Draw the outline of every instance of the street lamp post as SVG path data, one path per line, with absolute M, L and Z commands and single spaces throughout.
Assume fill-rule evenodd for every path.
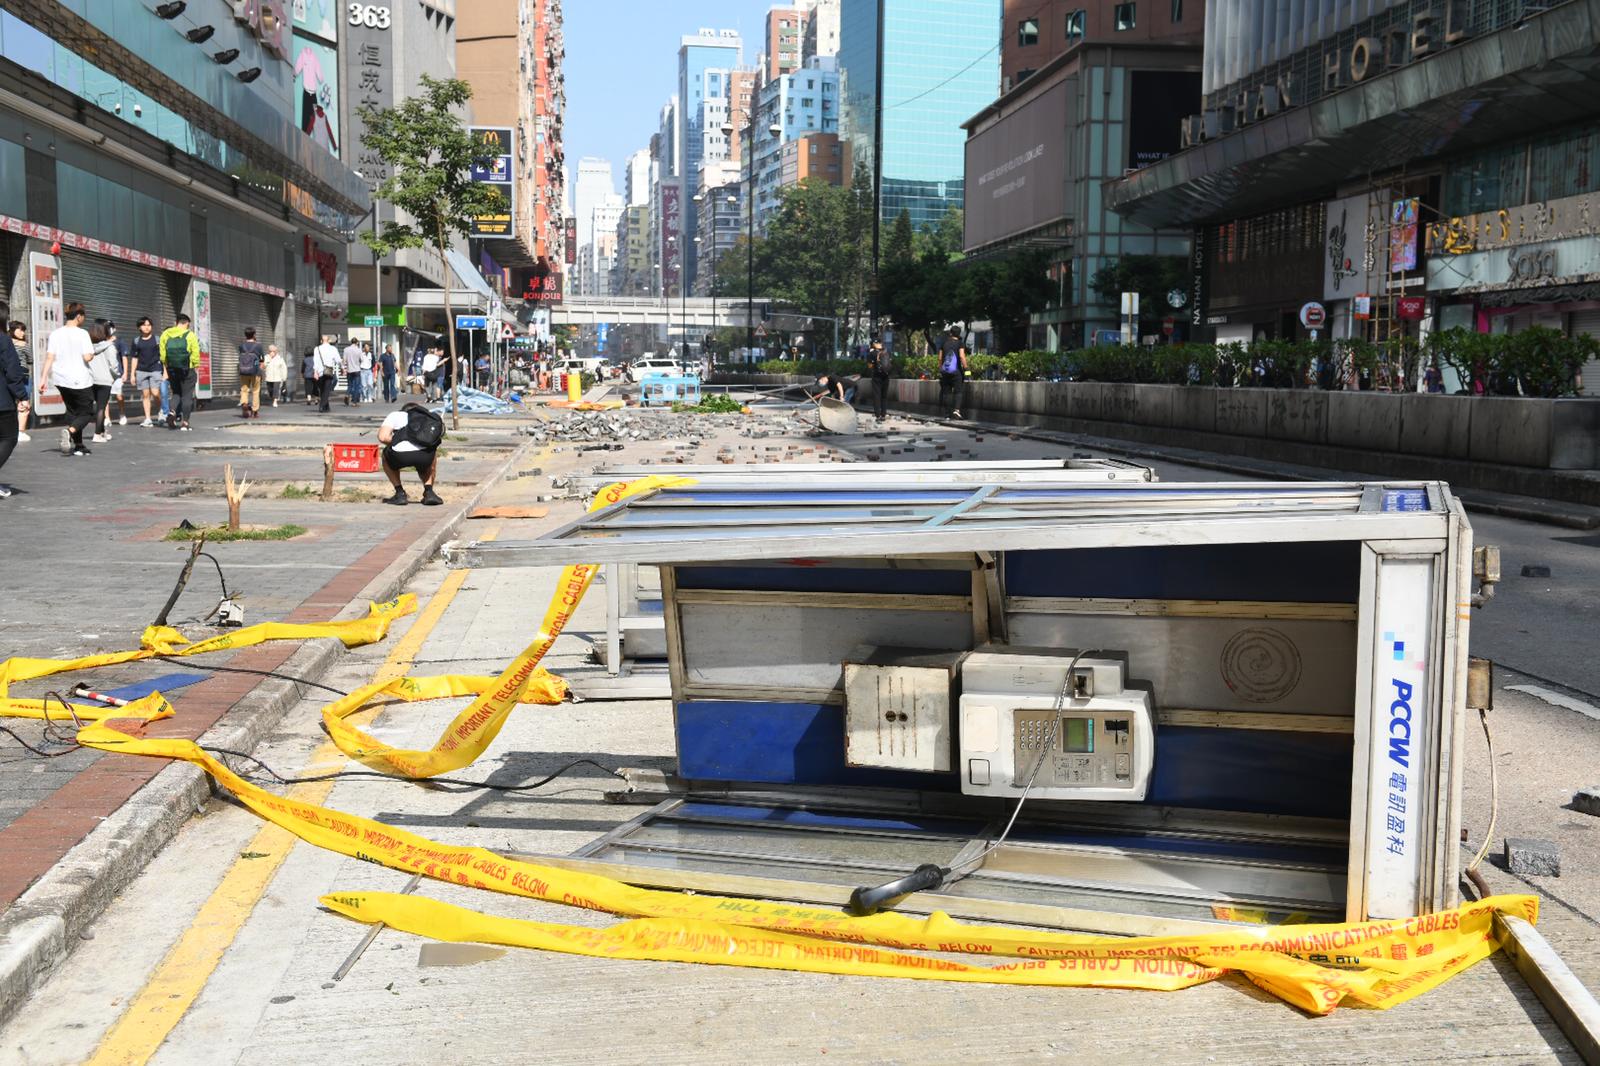
M 746 190 L 747 248 L 747 342 L 746 347 L 747 359 L 753 354 L 755 337 L 753 322 L 754 272 L 753 259 L 754 217 L 755 210 L 754 185 L 756 156 L 755 129 L 755 108 L 751 108 L 749 121 L 746 127 L 746 133 L 749 162 L 745 177 Z M 773 122 L 766 128 L 770 136 L 777 137 L 783 133 L 783 127 Z M 732 126 L 725 126 L 725 132 L 731 132 Z
M 680 283 L 681 305 L 681 314 L 683 325 L 684 347 L 682 358 L 686 361 L 688 356 L 688 343 L 686 297 L 686 285 Z M 702 243 L 701 237 L 697 235 L 692 239 L 697 246 Z M 698 259 L 698 249 L 696 253 Z

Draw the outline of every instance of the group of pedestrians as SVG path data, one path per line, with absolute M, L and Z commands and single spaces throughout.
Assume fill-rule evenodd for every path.
M 302 361 L 302 375 L 306 384 L 306 404 L 316 403 L 320 412 L 328 412 L 342 372 L 346 383 L 344 406 L 356 406 L 378 402 L 380 394 L 384 401 L 392 403 L 398 399 L 397 360 L 390 345 L 385 344 L 381 352 L 374 355 L 371 343 L 351 340 L 342 351 L 335 346 L 335 336 L 325 335 L 318 346 L 305 354 Z

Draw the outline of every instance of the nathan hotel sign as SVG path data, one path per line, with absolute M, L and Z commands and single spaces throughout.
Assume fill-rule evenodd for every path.
M 1428 291 L 1435 294 L 1502 294 L 1479 302 L 1493 305 L 1540 301 L 1567 294 L 1549 292 L 1567 286 L 1600 284 L 1600 194 L 1586 194 L 1445 219 L 1431 224 L 1426 229 Z
M 1206 14 L 1205 110 L 1182 121 L 1182 145 L 1185 149 L 1242 129 L 1261 120 L 1440 53 L 1472 37 L 1472 0 L 1426 0 L 1395 4 L 1380 13 L 1352 23 L 1348 14 L 1359 7 L 1330 0 L 1291 0 L 1286 4 L 1260 4 L 1255 0 L 1214 0 Z M 1225 48 L 1214 47 L 1212 38 L 1216 24 L 1237 26 L 1238 41 Z M 1309 46 L 1287 53 L 1285 42 L 1312 40 Z

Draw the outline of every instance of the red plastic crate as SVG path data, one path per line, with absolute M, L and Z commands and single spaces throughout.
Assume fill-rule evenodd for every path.
M 380 469 L 379 456 L 379 446 L 374 444 L 337 444 L 332 444 L 333 452 L 333 468 L 335 472 L 358 473 L 376 472 Z

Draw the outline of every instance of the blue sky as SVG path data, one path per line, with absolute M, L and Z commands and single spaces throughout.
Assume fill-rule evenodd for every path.
M 703 27 L 738 30 L 744 38 L 746 65 L 753 64 L 758 53 L 765 14 L 773 0 L 623 0 L 609 4 L 598 0 L 565 0 L 564 6 L 567 107 L 564 126 L 565 153 L 570 173 L 575 175 L 579 158 L 593 156 L 610 160 L 619 193 L 625 158 L 636 149 L 648 147 L 649 138 L 658 127 L 660 108 L 676 90 L 678 39 Z

